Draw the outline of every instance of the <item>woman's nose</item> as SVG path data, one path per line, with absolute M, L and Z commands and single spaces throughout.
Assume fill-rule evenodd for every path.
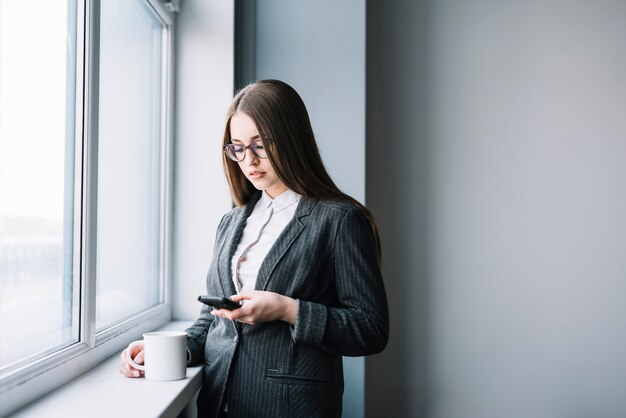
M 243 162 L 247 165 L 254 165 L 258 164 L 259 159 L 258 158 L 251 149 L 247 149 L 246 148 Z

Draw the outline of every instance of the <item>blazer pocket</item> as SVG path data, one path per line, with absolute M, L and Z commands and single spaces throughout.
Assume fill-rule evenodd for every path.
M 284 388 L 284 394 L 287 402 L 282 404 L 282 408 L 286 408 L 286 415 L 291 418 L 326 418 L 338 416 L 335 406 L 335 398 L 327 380 L 314 377 L 283 374 L 278 370 L 274 369 L 268 369 L 266 377 L 267 380 L 281 385 L 280 387 Z
M 320 386 L 328 386 L 328 381 L 319 378 L 304 376 L 285 374 L 280 373 L 280 371 L 272 369 L 267 370 L 266 378 L 267 380 L 282 384 L 295 385 Z

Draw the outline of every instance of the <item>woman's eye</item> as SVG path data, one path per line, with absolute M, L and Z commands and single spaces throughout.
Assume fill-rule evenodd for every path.
M 233 146 L 232 148 L 235 153 L 240 153 L 244 151 L 244 147 L 242 146 Z

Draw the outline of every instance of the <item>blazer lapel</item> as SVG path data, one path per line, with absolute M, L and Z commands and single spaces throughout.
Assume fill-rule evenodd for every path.
M 247 220 L 254 207 L 262 193 L 255 193 L 247 204 L 245 208 L 240 211 L 233 223 L 233 225 L 228 232 L 218 258 L 219 281 L 225 296 L 235 295 L 236 291 L 233 281 L 231 260 L 238 245 Z
M 276 265 L 285 254 L 302 231 L 306 227 L 305 217 L 309 215 L 318 199 L 302 197 L 299 203 L 293 218 L 287 225 L 274 244 L 271 248 L 260 267 L 255 286 L 256 290 L 266 290 L 273 271 Z

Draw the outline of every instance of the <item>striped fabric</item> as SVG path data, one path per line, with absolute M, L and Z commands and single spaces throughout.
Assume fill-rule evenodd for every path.
M 188 330 L 189 365 L 204 363 L 204 383 L 198 398 L 199 417 L 217 417 L 224 404 L 228 404 L 229 417 L 341 417 L 343 385 L 342 356 L 361 356 L 381 352 L 387 343 L 389 326 L 388 309 L 382 277 L 377 263 L 373 237 L 366 216 L 360 208 L 349 203 L 322 201 L 303 197 L 292 220 L 278 238 L 260 267 L 255 288 L 286 295 L 299 300 L 296 326 L 278 320 L 255 325 L 237 323 L 210 315 L 210 307 L 203 306 L 199 319 Z M 259 193 L 243 208 L 236 208 L 224 216 L 218 228 L 212 263 L 207 276 L 207 294 L 230 296 L 235 293 L 231 271 L 231 259 L 238 243 L 247 218 L 259 197 Z

